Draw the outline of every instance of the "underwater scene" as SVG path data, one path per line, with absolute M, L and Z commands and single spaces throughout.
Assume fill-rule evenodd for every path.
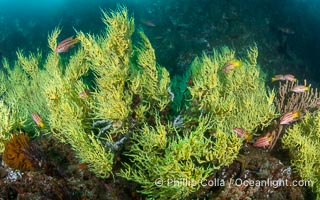
M 182 199 L 235 200 L 303 200 L 320 200 L 320 78 L 320 0 L 117 0 L 62 0 L 44 1 L 0 0 L 0 200 L 70 200 Z

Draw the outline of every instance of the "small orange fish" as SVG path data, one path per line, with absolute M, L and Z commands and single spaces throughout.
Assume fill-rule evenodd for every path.
M 271 134 L 268 134 L 261 136 L 257 138 L 255 142 L 253 144 L 254 147 L 260 147 L 264 148 L 268 147 L 272 144 L 273 136 Z
M 38 114 L 36 113 L 32 113 L 32 117 L 35 123 L 41 128 L 45 128 L 45 126 L 42 120 Z
M 236 133 L 239 138 L 243 138 L 248 142 L 250 142 L 252 140 L 252 136 L 248 134 L 248 133 L 245 129 L 241 128 L 233 128 L 232 130 Z
M 277 81 L 285 81 L 296 82 L 297 79 L 296 79 L 293 75 L 289 74 L 284 75 L 280 74 L 278 75 L 274 75 L 276 76 L 272 77 L 272 81 L 271 79 L 272 82 Z
M 297 120 L 301 117 L 301 112 L 299 111 L 291 111 L 293 112 L 289 112 L 283 115 L 280 119 L 280 123 L 281 125 L 288 124 L 289 124 Z
M 85 90 L 79 93 L 79 96 L 83 99 L 87 99 L 90 95 L 90 90 L 89 89 L 85 89 Z
M 301 93 L 305 92 L 310 91 L 311 86 L 310 88 L 310 86 L 298 85 L 294 87 L 291 91 L 297 93 Z
M 70 37 L 60 42 L 55 50 L 56 53 L 61 53 L 69 51 L 69 49 L 75 47 L 73 46 L 79 42 L 80 41 L 76 38 Z
M 224 64 L 222 71 L 224 73 L 226 73 L 233 70 L 238 67 L 242 66 L 242 62 L 238 60 L 234 59 L 232 60 L 231 60 Z

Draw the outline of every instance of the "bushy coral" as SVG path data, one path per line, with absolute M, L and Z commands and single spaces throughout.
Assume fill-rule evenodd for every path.
M 275 116 L 275 109 L 273 105 L 274 92 L 268 92 L 264 82 L 264 78 L 256 62 L 258 50 L 255 44 L 247 52 L 247 57 L 242 59 L 241 61 L 236 58 L 234 51 L 226 47 L 214 51 L 213 56 L 203 55 L 202 58 L 196 58 L 191 66 L 190 73 L 192 77 L 192 85 L 188 87 L 191 95 L 190 102 L 190 106 L 194 113 L 208 113 L 213 115 L 217 125 L 215 129 L 220 129 L 229 131 L 235 128 L 244 128 L 249 134 L 253 134 L 254 130 L 258 128 L 267 127 Z M 225 71 L 226 66 L 233 61 L 243 64 L 232 70 Z
M 26 54 L 19 50 L 17 54 L 18 60 L 11 68 L 5 59 L 4 64 L 8 76 L 1 76 L 0 92 L 3 102 L 0 121 L 6 124 L 0 133 L 0 144 L 9 139 L 13 130 L 17 128 L 23 129 L 35 135 L 48 134 L 61 142 L 70 144 L 80 162 L 88 165 L 90 170 L 100 177 L 106 178 L 112 175 L 115 154 L 131 158 L 123 167 L 119 175 L 142 185 L 142 193 L 154 198 L 172 198 L 185 197 L 200 188 L 200 182 L 216 170 L 231 163 L 236 157 L 241 147 L 242 141 L 236 134 L 232 132 L 232 128 L 244 128 L 252 134 L 257 127 L 266 127 L 274 116 L 274 109 L 272 105 L 273 93 L 267 94 L 256 60 L 258 51 L 255 46 L 248 50 L 247 58 L 242 61 L 242 66 L 229 71 L 223 69 L 227 63 L 241 65 L 235 56 L 235 52 L 227 48 L 215 51 L 213 56 L 206 55 L 195 59 L 188 74 L 181 78 L 180 84 L 170 84 L 170 77 L 168 71 L 157 64 L 154 49 L 145 34 L 140 30 L 138 35 L 139 41 L 136 46 L 131 39 L 134 30 L 134 20 L 128 14 L 126 8 L 120 7 L 118 11 L 109 15 L 102 11 L 102 19 L 106 26 L 105 32 L 98 36 L 77 31 L 77 38 L 81 44 L 72 54 L 61 55 L 56 52 L 57 42 L 61 29 L 57 28 L 49 35 L 48 41 L 51 52 L 43 59 L 41 52 Z M 175 114 L 179 114 L 180 123 L 170 121 L 176 116 L 167 116 L 171 101 L 180 107 L 175 109 Z M 95 77 L 94 85 L 85 84 L 84 78 L 91 71 Z M 45 126 L 38 126 L 31 116 L 35 113 L 40 116 Z M 190 184 L 169 184 L 169 180 L 178 179 Z M 157 179 L 163 180 L 165 184 L 159 187 L 154 184 Z M 121 145 L 126 147 L 125 153 L 122 150 Z M 8 118 L 10 112 L 15 113 Z
M 85 59 L 90 63 L 90 67 L 95 71 L 98 92 L 95 95 L 96 102 L 94 106 L 96 110 L 97 117 L 100 118 L 115 121 L 119 120 L 122 121 L 128 117 L 129 113 L 129 106 L 131 102 L 131 95 L 125 87 L 125 84 L 128 76 L 129 62 L 132 51 L 131 36 L 134 30 L 134 20 L 128 16 L 128 11 L 124 8 L 111 14 L 110 16 L 103 12 L 103 21 L 107 26 L 106 32 L 104 37 L 95 37 L 89 34 L 85 34 L 81 32 L 77 33 L 77 38 L 81 41 L 85 54 Z
M 296 82 L 291 82 L 287 81 L 286 83 L 279 83 L 279 88 L 274 102 L 276 106 L 277 110 L 281 115 L 289 112 L 296 111 L 301 111 L 302 113 L 314 111 L 318 109 L 318 105 L 317 105 L 320 100 L 320 95 L 317 89 L 311 88 L 310 89 L 310 91 L 306 92 L 298 93 L 292 92 L 293 88 L 294 88 L 299 85 L 303 85 Z M 311 85 L 308 86 L 305 79 L 304 84 L 304 86 L 308 87 L 311 87 Z
M 292 128 L 288 129 L 282 139 L 283 147 L 286 149 L 288 149 L 292 158 L 292 164 L 295 168 L 300 174 L 303 180 L 312 182 L 313 183 L 307 186 L 312 186 L 313 190 L 317 193 L 317 199 L 320 199 L 320 156 L 319 152 L 320 146 L 320 112 L 313 114 L 307 113 L 304 118 L 301 122 L 295 124 Z
M 219 51 L 215 51 L 213 57 L 205 55 L 201 58 L 196 58 L 191 67 L 190 71 L 183 77 L 179 78 L 172 84 L 175 98 L 174 102 L 180 109 L 181 115 L 184 120 L 181 127 L 175 127 L 174 123 L 162 124 L 157 117 L 155 129 L 146 125 L 132 137 L 132 144 L 129 149 L 127 155 L 132 158 L 132 163 L 126 165 L 126 169 L 121 171 L 120 175 L 130 180 L 136 181 L 142 185 L 142 192 L 154 198 L 172 198 L 185 197 L 200 188 L 200 182 L 221 166 L 227 166 L 235 159 L 241 147 L 242 140 L 231 130 L 236 127 L 246 129 L 252 134 L 254 130 L 260 127 L 266 127 L 275 116 L 274 108 L 272 104 L 274 93 L 268 94 L 258 67 L 256 66 L 257 48 L 255 46 L 248 50 L 247 59 L 242 61 L 244 65 L 227 73 L 222 71 L 226 63 L 235 59 L 235 52 L 225 47 Z M 154 183 L 160 180 L 162 184 L 160 187 Z M 177 181 L 179 184 L 169 181 Z M 185 100 L 186 102 L 179 102 Z
M 39 69 L 38 65 L 41 60 L 41 53 L 39 52 L 36 54 L 31 53 L 26 57 L 22 51 L 17 51 L 18 60 L 12 69 L 9 65 L 9 63 L 5 58 L 3 61 L 4 70 L 1 72 L 6 74 L 6 76 L 1 84 L 5 90 L 3 94 L 2 93 L 2 98 L 6 105 L 10 106 L 10 109 L 14 111 L 14 115 L 11 115 L 11 122 L 18 125 L 14 126 L 17 128 L 22 128 L 27 132 L 31 131 L 35 133 L 39 134 L 39 130 L 34 128 L 37 127 L 32 120 L 31 115 L 34 111 L 43 116 L 45 120 L 48 113 L 46 105 L 46 100 L 44 95 L 42 92 L 43 86 L 46 80 L 46 77 L 44 71 Z
M 11 134 L 15 129 L 21 125 L 22 121 L 17 117 L 15 108 L 12 106 L 5 104 L 5 102 L 1 100 L 0 103 L 0 152 L 1 154 L 4 150 L 5 145 L 4 144 L 12 137 Z
M 135 181 L 141 184 L 143 188 L 141 192 L 153 198 L 168 199 L 174 199 L 186 197 L 191 193 L 197 191 L 201 186 L 201 182 L 212 173 L 213 169 L 218 169 L 222 166 L 229 165 L 237 155 L 241 146 L 241 142 L 234 133 L 229 138 L 226 133 L 218 132 L 214 140 L 205 137 L 205 133 L 212 128 L 212 120 L 208 117 L 203 117 L 199 119 L 199 124 L 191 130 L 185 130 L 182 137 L 171 124 L 165 125 L 160 123 L 159 119 L 157 119 L 157 124 L 154 128 L 146 125 L 132 137 L 132 143 L 127 154 L 132 160 L 132 164 L 126 164 L 125 169 L 120 172 L 120 175 L 127 179 Z
M 19 119 L 22 123 L 18 127 L 36 135 L 43 134 L 52 134 L 58 141 L 69 143 L 77 154 L 80 161 L 86 163 L 93 172 L 102 177 L 108 177 L 111 173 L 113 161 L 113 143 L 118 144 L 116 140 L 124 141 L 122 134 L 127 133 L 126 137 L 131 132 L 131 128 L 142 122 L 149 111 L 155 113 L 164 109 L 169 102 L 167 90 L 169 83 L 169 73 L 163 68 L 158 67 L 155 61 L 155 55 L 150 42 L 144 34 L 140 32 L 141 42 L 136 48 L 136 56 L 133 50 L 131 42 L 131 36 L 134 30 L 133 18 L 129 17 L 126 8 L 120 7 L 117 12 L 113 12 L 109 15 L 103 11 L 103 20 L 107 28 L 101 36 L 95 36 L 78 31 L 77 37 L 81 43 L 81 47 L 66 59 L 55 52 L 57 42 L 61 29 L 57 28 L 49 35 L 48 40 L 51 51 L 44 60 L 40 51 L 26 55 L 21 51 L 17 52 L 18 61 L 10 68 L 8 60 L 3 60 L 6 76 L 1 76 L 1 95 L 5 105 L 12 105 L 13 109 L 3 109 L 3 125 L 15 123 Z M 83 78 L 89 70 L 94 71 L 96 85 L 85 85 Z M 13 127 L 6 126 L 1 133 L 2 143 L 9 138 Z M 31 115 L 40 115 L 45 126 L 38 127 Z M 107 127 L 96 127 L 100 122 L 104 122 Z M 8 116 L 10 111 L 17 111 L 17 114 Z M 87 92 L 87 97 L 80 96 L 83 92 Z M 87 88 L 93 88 L 90 92 Z
M 136 50 L 137 58 L 137 66 L 133 70 L 135 75 L 132 81 L 132 86 L 134 94 L 139 96 L 143 101 L 137 109 L 136 113 L 140 116 L 146 111 L 153 112 L 152 109 L 163 111 L 169 103 L 170 101 L 168 90 L 169 88 L 170 79 L 168 71 L 164 68 L 159 66 L 156 62 L 155 52 L 149 40 L 145 34 L 140 30 L 139 34 L 142 40 Z

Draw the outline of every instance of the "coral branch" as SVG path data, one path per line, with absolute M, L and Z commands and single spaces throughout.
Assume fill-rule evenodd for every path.
M 317 89 L 311 89 L 310 91 L 301 93 L 296 93 L 292 91 L 294 87 L 298 85 L 298 82 L 292 82 L 286 81 L 284 84 L 280 82 L 279 85 L 278 93 L 274 101 L 276 106 L 277 110 L 280 114 L 284 114 L 293 111 L 297 111 L 299 110 L 305 113 L 311 111 L 318 109 L 318 104 L 320 100 L 320 95 Z M 304 81 L 304 86 L 307 86 L 306 81 Z

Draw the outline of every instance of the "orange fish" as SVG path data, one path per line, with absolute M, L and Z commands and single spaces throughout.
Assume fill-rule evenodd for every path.
M 32 117 L 35 123 L 41 128 L 45 128 L 45 126 L 42 120 L 38 114 L 36 113 L 32 113 Z
M 252 140 L 252 136 L 248 134 L 248 133 L 245 129 L 241 128 L 233 128 L 232 130 L 236 133 L 239 138 L 243 138 L 248 142 L 250 142 Z
M 299 111 L 291 111 L 293 112 L 289 112 L 283 115 L 280 119 L 280 123 L 281 125 L 288 124 L 289 124 L 297 120 L 301 117 L 301 112 Z
M 233 70 L 237 67 L 238 67 L 242 66 L 242 62 L 238 60 L 234 59 L 232 60 L 231 60 L 224 64 L 222 71 L 224 73 L 226 73 Z
M 85 90 L 79 93 L 79 96 L 83 99 L 87 99 L 90 95 L 90 90 L 86 89 Z
M 70 37 L 60 42 L 55 50 L 56 53 L 61 53 L 69 51 L 69 49 L 75 47 L 73 46 L 79 42 L 80 41 L 76 38 Z
M 271 134 L 269 134 L 262 136 L 258 137 L 254 143 L 253 144 L 254 147 L 260 147 L 264 148 L 269 147 L 272 143 L 273 138 Z

